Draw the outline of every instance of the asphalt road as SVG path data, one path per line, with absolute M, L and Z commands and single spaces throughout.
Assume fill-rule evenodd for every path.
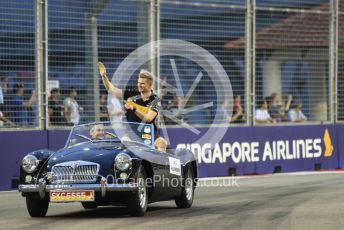
M 246 178 L 229 179 L 219 182 L 206 180 L 201 183 L 209 186 L 196 188 L 194 204 L 191 209 L 177 209 L 173 201 L 149 204 L 148 211 L 144 217 L 134 218 L 129 216 L 126 208 L 116 207 L 101 207 L 96 210 L 84 210 L 80 203 L 58 204 L 51 204 L 46 217 L 42 218 L 30 218 L 26 210 L 25 199 L 17 192 L 0 192 L 0 229 L 7 229 L 129 229 L 176 229 L 249 229 L 261 230 L 294 229 L 310 230 L 323 229 L 343 229 L 344 223 L 344 207 L 343 203 L 344 189 L 344 173 L 322 173 L 301 175 L 297 174 L 287 175 L 257 176 Z M 220 187 L 215 184 L 220 183 L 227 187 Z

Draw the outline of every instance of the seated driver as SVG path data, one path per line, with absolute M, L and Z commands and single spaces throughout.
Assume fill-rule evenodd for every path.
M 90 135 L 92 139 L 104 139 L 106 137 L 105 128 L 104 130 L 104 125 L 102 124 L 96 124 L 94 125 L 93 125 L 90 131 Z

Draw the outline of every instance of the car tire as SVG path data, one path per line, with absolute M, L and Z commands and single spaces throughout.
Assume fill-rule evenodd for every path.
M 49 201 L 47 200 L 34 199 L 30 197 L 26 197 L 26 201 L 27 209 L 31 217 L 43 217 L 46 215 L 49 205 Z
M 132 195 L 128 197 L 128 206 L 131 216 L 142 216 L 146 213 L 148 202 L 148 190 L 146 184 L 146 180 L 147 176 L 145 169 L 141 166 L 139 170 L 138 175 L 136 181 L 137 184 L 138 182 L 138 191 L 135 191 Z
M 185 173 L 184 172 L 183 185 L 181 195 L 181 196 L 175 199 L 175 202 L 178 208 L 189 208 L 192 206 L 194 195 L 194 173 L 192 167 L 187 167 Z
M 84 209 L 91 210 L 92 209 L 96 209 L 98 207 L 96 203 L 92 202 L 81 202 L 82 205 Z

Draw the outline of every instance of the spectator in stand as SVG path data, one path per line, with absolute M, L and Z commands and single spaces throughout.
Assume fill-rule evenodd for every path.
M 265 101 L 261 101 L 259 105 L 260 106 L 255 112 L 255 122 L 259 124 L 274 123 L 275 121 L 271 118 L 269 113 L 268 110 L 268 105 L 266 101 L 264 100 Z
M 295 102 L 294 104 L 293 102 L 292 108 L 289 110 L 288 115 L 290 121 L 293 122 L 297 122 L 299 123 L 307 121 L 307 117 L 305 116 L 301 110 L 302 108 L 302 103 L 300 102 Z
M 78 125 L 80 121 L 80 113 L 83 112 L 83 108 L 79 106 L 79 105 L 76 100 L 77 94 L 77 92 L 75 88 L 74 87 L 70 87 L 68 96 L 66 97 L 63 104 L 64 104 L 64 116 L 67 123 L 67 125 Z
M 36 97 L 35 95 L 36 95 L 35 91 L 33 90 L 31 95 L 29 99 L 26 101 L 24 99 L 24 85 L 22 84 L 15 84 L 14 87 L 14 94 L 11 100 L 10 105 L 10 109 L 12 113 L 13 121 L 17 124 L 23 126 L 28 125 L 29 120 L 28 117 L 28 108 L 31 108 L 34 101 Z
M 5 117 L 1 111 L 0 112 L 0 127 L 4 126 L 8 124 L 10 126 L 14 127 L 15 125 L 14 123 L 9 120 L 9 119 Z
M 2 91 L 2 97 L 0 98 L 3 98 L 3 103 L 0 103 L 0 109 L 5 117 L 9 117 L 12 115 L 9 108 L 11 103 L 12 95 L 13 97 L 13 92 L 10 92 L 9 89 L 8 85 L 8 81 L 7 77 L 2 77 L 2 79 L 0 79 L 0 87 Z
M 269 112 L 272 104 L 272 96 L 268 96 L 266 97 L 265 98 L 266 103 L 267 101 L 267 106 Z
M 163 103 L 163 109 L 162 114 L 166 115 L 169 119 L 167 120 L 165 120 L 165 124 L 172 125 L 178 124 L 178 121 L 184 122 L 185 116 L 182 111 L 181 107 L 182 103 L 182 97 L 175 95 L 166 95 L 162 98 L 165 99 L 167 98 L 165 97 L 171 97 L 169 103 L 170 104 Z
M 182 92 L 181 92 L 173 86 L 168 83 L 166 77 L 164 77 L 161 81 L 160 86 L 161 84 L 161 95 L 162 113 L 166 114 L 167 116 L 175 120 L 172 120 L 169 119 L 165 121 L 165 124 L 176 124 L 177 119 L 181 119 L 183 122 L 184 118 L 182 105 L 183 101 Z
M 32 103 L 27 107 L 28 119 L 28 125 L 38 125 L 38 113 L 37 94 L 35 90 L 33 90 L 32 93 Z
M 59 126 L 64 125 L 66 124 L 65 119 L 63 114 L 64 110 L 64 108 L 60 100 L 60 95 L 61 97 L 60 91 L 58 88 L 54 88 L 50 91 L 50 95 L 48 103 L 49 108 L 48 109 L 50 124 L 56 126 L 61 125 Z
M 288 121 L 286 114 L 288 112 L 292 99 L 292 95 L 289 95 L 286 104 L 284 100 L 282 100 L 281 95 L 277 94 L 278 93 L 273 93 L 271 96 L 271 105 L 269 109 L 270 116 L 277 122 Z
M 119 98 L 112 94 L 108 94 L 107 103 L 108 104 L 107 109 L 109 118 L 111 122 L 121 122 L 125 113 L 121 102 Z
M 236 112 L 233 111 L 232 116 L 229 113 L 229 109 L 228 109 L 230 105 L 228 104 L 227 100 L 224 100 L 221 105 L 218 109 L 216 113 L 217 113 L 218 118 L 215 122 L 215 123 L 219 124 L 223 124 L 234 123 L 241 115 L 242 117 L 242 107 L 238 108 Z
M 3 110 L 4 110 L 5 99 L 5 95 L 7 92 L 7 78 L 5 77 L 0 77 L 0 111 Z
M 4 126 L 4 122 L 6 122 L 4 115 L 1 111 L 4 111 L 5 109 L 5 95 L 7 91 L 7 81 L 6 77 L 0 77 L 0 127 L 3 126 Z
M 219 124 L 228 124 L 230 122 L 231 118 L 228 112 L 227 107 L 227 103 L 225 99 L 217 109 L 216 113 L 217 115 L 217 119 L 214 120 L 214 123 Z
M 107 121 L 109 120 L 109 116 L 107 107 L 106 102 L 106 96 L 105 94 L 101 94 L 99 97 L 99 104 L 100 108 L 98 109 L 100 109 L 99 113 L 100 111 L 99 118 L 100 116 L 100 121 Z
M 243 109 L 241 103 L 241 97 L 240 95 L 236 95 L 235 97 L 234 95 L 234 102 L 232 116 L 230 120 L 230 123 L 242 123 L 243 121 Z

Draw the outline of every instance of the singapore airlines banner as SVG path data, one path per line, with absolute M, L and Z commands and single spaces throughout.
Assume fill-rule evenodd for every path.
M 341 127 L 330 125 L 316 125 L 312 126 L 297 126 L 263 127 L 239 127 L 228 128 L 224 135 L 219 142 L 198 141 L 200 135 L 206 135 L 207 129 L 201 129 L 198 135 L 184 130 L 181 136 L 181 130 L 175 129 L 170 129 L 169 133 L 171 145 L 176 148 L 188 148 L 194 153 L 198 160 L 200 170 L 200 176 L 226 176 L 235 171 L 237 175 L 263 173 L 271 173 L 277 170 L 283 172 L 306 171 L 317 169 L 335 169 L 339 167 L 340 163 L 340 159 L 338 155 L 337 138 L 342 137 L 336 131 Z
M 209 129 L 205 128 L 190 129 L 184 128 L 168 128 L 167 132 L 171 148 L 186 147 L 193 151 L 199 162 L 199 173 L 200 177 L 215 176 L 227 176 L 234 171 L 238 175 L 261 173 L 271 173 L 278 169 L 282 172 L 307 171 L 312 171 L 317 168 L 325 170 L 329 169 L 344 168 L 344 124 L 334 125 L 311 125 L 289 126 L 251 127 L 226 127 Z M 12 181 L 16 180 L 19 176 L 20 162 L 26 153 L 39 149 L 57 150 L 63 147 L 68 136 L 69 130 L 46 130 L 48 131 L 0 132 L 0 154 L 4 163 L 0 169 L 0 190 L 11 188 Z

